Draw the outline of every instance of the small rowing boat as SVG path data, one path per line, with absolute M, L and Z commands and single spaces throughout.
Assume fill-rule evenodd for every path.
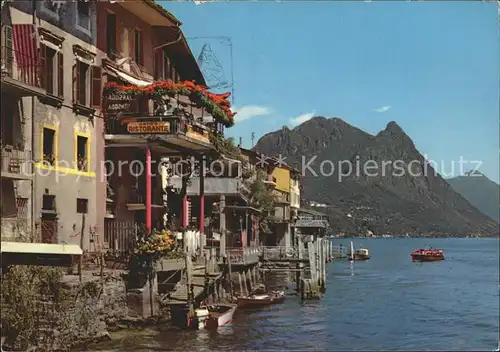
M 236 309 L 238 307 L 237 304 L 229 303 L 218 303 L 220 304 L 211 305 L 207 307 L 209 313 L 209 317 L 205 321 L 205 328 L 209 329 L 212 328 L 216 328 L 228 325 L 232 323 L 233 316 Z
M 256 293 L 250 295 L 246 297 L 237 297 L 237 304 L 239 308 L 247 308 L 263 306 L 281 303 L 285 300 L 286 297 L 284 291 L 273 291 L 269 293 L 260 294 Z

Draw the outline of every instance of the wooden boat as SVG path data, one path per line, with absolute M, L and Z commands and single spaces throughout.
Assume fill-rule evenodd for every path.
M 443 251 L 440 249 L 435 249 L 429 248 L 427 249 L 416 249 L 411 253 L 412 261 L 417 262 L 428 262 L 444 260 L 445 259 Z
M 349 260 L 351 261 L 358 260 L 356 261 L 362 260 L 366 260 L 370 259 L 369 250 L 364 248 L 361 248 L 354 250 L 353 242 L 351 240 L 351 249 L 348 255 Z
M 205 328 L 210 329 L 216 328 L 228 325 L 232 322 L 233 316 L 238 304 L 226 303 L 220 303 L 213 305 L 207 307 L 209 313 L 209 317 L 205 321 Z
M 272 291 L 271 293 L 267 293 L 261 294 L 255 293 L 250 295 L 246 297 L 237 297 L 237 304 L 239 308 L 247 308 L 254 307 L 263 306 L 281 303 L 285 300 L 286 297 L 283 291 Z

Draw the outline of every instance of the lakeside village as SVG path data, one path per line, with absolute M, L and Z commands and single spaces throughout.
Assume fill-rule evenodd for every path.
M 301 299 L 318 298 L 325 289 L 326 263 L 343 254 L 326 236 L 329 227 L 327 215 L 300 206 L 300 172 L 273 160 L 261 165 L 254 151 L 234 146 L 232 140 L 224 138 L 224 130 L 235 124 L 227 94 L 211 93 L 181 29 L 181 22 L 153 0 L 118 2 L 2 1 L 1 82 L 1 173 L 2 349 L 26 350 L 36 347 L 42 350 L 63 350 L 107 336 L 108 331 L 133 325 L 169 321 L 183 328 L 217 327 L 230 321 L 236 308 L 274 303 L 284 300 L 283 292 L 269 292 L 262 284 L 267 272 L 285 269 L 292 273 Z M 118 165 L 124 161 L 144 165 L 143 173 L 126 166 L 118 172 L 102 169 L 101 165 Z M 201 163 L 181 162 L 193 159 L 219 165 L 202 170 Z M 163 162 L 159 173 L 152 170 Z

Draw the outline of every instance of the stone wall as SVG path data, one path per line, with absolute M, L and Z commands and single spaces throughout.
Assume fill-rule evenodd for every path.
M 34 345 L 41 350 L 66 350 L 72 346 L 83 344 L 109 337 L 108 329 L 117 324 L 128 316 L 127 299 L 125 283 L 119 272 L 105 273 L 103 278 L 87 273 L 83 277 L 83 282 L 79 283 L 79 276 L 67 275 L 59 279 L 57 274 L 47 275 L 39 269 L 28 269 L 23 272 L 15 268 L 2 282 L 2 334 L 4 334 L 6 347 L 16 347 L 25 350 Z M 23 285 L 17 289 L 20 281 L 35 274 L 39 275 L 35 279 L 37 283 Z M 22 316 L 15 314 L 21 310 Z

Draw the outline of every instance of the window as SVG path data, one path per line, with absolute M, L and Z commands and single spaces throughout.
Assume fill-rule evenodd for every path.
M 62 97 L 64 96 L 63 81 L 64 83 L 64 63 L 63 54 L 59 52 L 48 46 L 41 44 L 40 49 L 45 62 L 44 65 L 44 87 L 48 94 L 55 95 Z
M 59 6 L 58 1 L 52 0 L 43 0 L 42 3 L 42 7 L 43 11 L 55 17 L 59 17 Z
M 116 15 L 108 12 L 107 17 L 107 26 L 106 30 L 107 46 L 107 53 L 110 57 L 115 55 L 117 51 L 116 48 Z
M 85 106 L 92 106 L 93 108 L 97 108 L 101 105 L 102 85 L 102 71 L 100 67 L 90 65 L 90 64 L 77 60 L 76 64 L 73 67 L 73 103 Z
M 87 214 L 88 212 L 88 199 L 81 198 L 77 198 L 77 213 L 82 214 Z
M 91 18 L 90 13 L 90 2 L 87 0 L 79 0 L 77 3 L 77 26 L 89 32 L 91 28 L 90 29 L 91 24 L 90 19 Z
M 54 129 L 43 127 L 43 155 L 42 160 L 50 165 L 55 165 L 56 157 L 55 142 L 56 136 L 56 132 Z
M 56 200 L 54 195 L 44 194 L 42 198 L 42 210 L 48 210 L 52 211 L 56 210 L 56 204 L 55 200 Z
M 1 144 L 14 146 L 14 119 L 17 117 L 16 114 L 15 104 L 13 104 L 14 100 L 9 100 L 7 94 L 2 94 L 2 103 L 0 104 L 1 110 L 1 122 L 0 126 L 1 132 Z
M 135 52 L 134 58 L 136 63 L 140 65 L 144 64 L 143 63 L 143 59 L 142 55 L 143 53 L 142 32 L 139 30 L 135 30 L 134 46 Z
M 77 61 L 76 65 L 74 67 L 73 83 L 74 85 L 73 97 L 74 103 L 86 106 L 88 103 L 87 97 L 88 97 L 87 91 L 88 83 L 88 78 L 90 65 L 87 64 L 81 61 Z
M 76 159 L 77 164 L 77 168 L 78 170 L 87 172 L 88 170 L 88 146 L 89 146 L 88 142 L 88 138 L 84 136 L 77 136 L 77 148 L 76 153 L 77 161 Z

